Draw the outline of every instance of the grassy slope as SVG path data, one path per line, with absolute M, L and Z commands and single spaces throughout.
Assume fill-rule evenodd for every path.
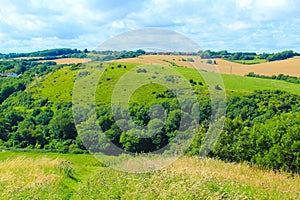
M 71 97 L 74 81 L 78 71 L 76 70 L 72 71 L 69 67 L 66 67 L 45 77 L 38 81 L 34 86 L 29 89 L 29 91 L 33 92 L 37 99 L 47 97 L 52 101 L 66 101 L 71 102 L 72 98 Z M 231 75 L 221 75 L 224 82 L 226 91 L 227 94 L 238 93 L 236 94 L 245 93 L 249 93 L 255 90 L 263 90 L 267 89 L 274 90 L 278 89 L 290 92 L 296 94 L 300 94 L 300 89 L 299 85 L 276 80 L 269 80 L 246 77 Z M 116 84 L 120 78 L 130 70 L 134 68 L 137 64 L 121 64 L 127 66 L 127 68 L 117 68 L 118 63 L 114 63 L 116 64 L 110 65 L 99 80 L 102 83 L 98 85 L 96 96 L 98 103 L 110 104 L 110 99 Z M 155 95 L 151 92 L 162 92 L 166 89 L 163 87 L 158 87 L 154 84 L 150 84 L 142 87 L 133 94 L 132 98 L 141 102 L 155 101 Z M 173 69 L 182 74 L 188 82 L 191 79 L 197 82 L 204 82 L 200 74 L 194 69 L 179 67 L 174 67 Z M 194 87 L 201 95 L 207 93 L 206 86 L 200 86 L 198 85 Z M 214 79 L 214 74 L 209 72 L 200 72 L 205 76 Z M 157 66 L 157 71 L 162 74 L 163 72 L 162 66 Z M 150 77 L 155 74 L 147 72 Z M 105 79 L 110 78 L 110 81 Z M 113 65 L 114 69 L 111 68 Z
M 70 67 L 65 67 L 61 69 L 44 77 L 37 79 L 35 84 L 31 87 L 29 91 L 34 93 L 35 97 L 38 98 L 44 98 L 48 97 L 50 101 L 65 101 L 70 102 L 71 98 L 71 94 L 74 80 L 78 72 L 78 71 L 73 70 L 75 71 L 70 70 Z
M 227 164 L 223 162 L 210 159 L 183 158 L 162 171 L 143 174 L 134 174 L 118 172 L 104 166 L 91 155 L 49 154 L 0 152 L 0 199 L 111 199 L 205 199 L 209 198 L 214 199 L 228 198 L 233 199 L 296 199 L 299 195 L 300 177 L 290 178 L 288 174 L 278 174 L 268 171 L 262 171 L 244 164 Z M 78 71 L 72 71 L 68 66 L 40 79 L 29 89 L 37 99 L 47 97 L 52 101 L 70 101 L 74 82 Z M 227 94 L 238 93 L 247 93 L 263 89 L 282 89 L 300 95 L 300 89 L 299 85 L 281 81 L 260 79 L 230 75 L 222 75 L 226 88 Z M 127 68 L 118 68 L 116 63 L 113 70 L 110 65 L 99 81 L 103 82 L 98 86 L 96 97 L 100 102 L 109 103 L 112 92 L 119 79 L 129 70 L 134 68 L 135 64 L 124 64 Z M 153 91 L 163 92 L 165 88 L 150 84 L 140 88 L 132 95 L 132 99 L 144 102 L 155 100 Z M 67 160 L 72 162 L 75 169 L 75 179 L 68 178 L 59 172 L 58 167 L 62 160 Z M 190 68 L 174 67 L 178 72 L 185 76 L 187 80 L 192 79 L 197 82 L 204 82 L 199 73 Z M 206 86 L 196 85 L 196 89 L 202 94 L 206 92 Z M 214 78 L 212 73 L 202 72 L 203 76 Z M 162 73 L 164 69 L 160 66 L 157 71 Z M 107 82 L 106 78 L 111 78 Z
M 170 166 L 159 171 L 140 174 L 135 174 L 120 172 L 104 166 L 91 155 L 78 155 L 47 153 L 32 153 L 0 152 L 0 199 L 116 199 L 208 199 L 219 199 L 223 198 L 236 199 L 295 199 L 299 197 L 300 185 L 300 180 L 299 176 L 292 178 L 287 174 L 268 171 L 263 171 L 255 168 L 251 168 L 244 164 L 227 164 L 221 161 L 211 159 L 187 158 L 182 158 L 176 161 Z M 72 162 L 71 166 L 75 169 L 75 175 L 73 179 L 65 176 L 58 170 L 59 163 L 63 160 Z
M 260 59 L 260 58 L 256 56 L 255 59 L 251 60 L 235 60 L 223 59 L 231 62 L 233 62 L 247 65 L 250 65 L 264 63 L 269 62 L 265 59 Z
M 231 75 L 223 74 L 225 75 L 222 75 L 227 92 L 231 91 L 244 93 L 251 92 L 258 90 L 266 89 L 273 90 L 282 90 L 290 92 L 294 94 L 300 94 L 300 89 L 299 84 L 287 83 L 289 82 L 275 80 L 271 80 L 263 79 L 259 80 L 258 78 L 246 77 Z

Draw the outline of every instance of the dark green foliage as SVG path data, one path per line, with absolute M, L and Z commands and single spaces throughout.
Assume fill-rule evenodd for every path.
M 138 74 L 139 73 L 147 73 L 147 70 L 146 69 L 142 69 L 140 68 L 136 70 Z
M 281 53 L 270 54 L 267 58 L 268 62 L 269 61 L 284 60 L 290 58 L 294 56 L 294 52 L 291 50 L 286 50 L 288 51 L 279 52 Z
M 36 123 L 42 125 L 48 125 L 52 119 L 54 114 L 54 113 L 51 109 L 47 108 L 47 109 L 39 113 L 36 117 Z
M 58 111 L 54 117 L 52 119 L 50 123 L 50 131 L 53 135 L 53 138 L 60 140 L 75 139 L 77 135 L 77 134 L 72 114 L 70 111 L 66 111 L 64 110 L 62 111 Z
M 215 90 L 222 90 L 222 88 L 218 85 L 216 85 L 215 88 Z
M 60 162 L 57 167 L 58 167 L 58 168 L 60 172 L 61 173 L 65 176 L 70 178 L 74 178 L 75 173 L 75 169 L 72 166 L 73 163 L 66 160 L 64 160 Z
M 261 59 L 267 59 L 269 55 L 270 54 L 264 53 L 262 54 L 260 54 L 259 57 Z
M 237 52 L 239 53 L 235 53 L 229 58 L 232 60 L 254 60 L 255 57 L 253 57 L 257 54 L 253 53 L 245 53 Z
M 283 80 L 287 82 L 296 83 L 296 84 L 300 84 L 300 77 L 291 76 L 282 74 L 269 76 L 264 75 L 260 75 L 253 73 L 255 72 L 251 72 L 246 75 L 246 76 L 251 77 L 262 78 L 266 79 Z
M 14 79 L 16 78 L 12 78 L 13 77 L 9 78 L 5 78 L 1 80 L 1 77 L 0 80 L 0 103 L 1 103 L 6 100 L 9 96 L 16 92 L 25 90 L 26 87 L 24 81 L 19 79 L 15 80 Z
M 257 123 L 252 126 L 248 127 L 243 124 L 243 120 L 240 118 L 236 118 L 232 120 L 228 120 L 220 137 L 213 151 L 213 156 L 220 158 L 220 159 L 232 162 L 241 162 L 245 161 L 270 169 L 290 171 L 295 172 L 299 172 L 300 160 L 299 161 L 300 139 L 300 113 L 285 113 L 268 119 L 262 123 Z
M 165 59 L 163 59 L 163 61 L 171 64 L 171 66 L 177 66 L 176 63 Z M 187 60 L 183 58 L 182 61 L 186 61 Z
M 65 48 L 60 48 L 56 49 L 49 49 L 35 52 L 27 53 L 14 53 L 4 54 L 0 54 L 0 58 L 6 58 L 4 59 L 23 57 L 46 57 L 43 59 L 54 59 L 58 56 L 65 57 L 63 58 L 70 57 L 86 57 L 86 53 L 88 52 L 83 52 L 83 53 L 79 50 L 75 49 Z M 36 59 L 32 59 L 32 61 L 35 60 L 41 60 L 44 58 L 40 58 Z
M 49 63 L 42 64 L 26 61 L 15 61 L 11 62 L 1 62 L 0 69 L 4 72 L 22 72 L 22 76 L 18 78 L 14 77 L 0 77 L 0 111 L 0 142 L 2 147 L 11 148 L 41 149 L 62 152 L 82 153 L 86 151 L 84 144 L 89 144 L 88 149 L 94 152 L 109 152 L 113 148 L 109 141 L 126 151 L 136 153 L 154 151 L 166 146 L 171 141 L 176 141 L 180 126 L 183 138 L 191 133 L 187 124 L 180 124 L 181 120 L 190 122 L 192 113 L 199 113 L 199 127 L 187 154 L 196 155 L 201 152 L 202 144 L 209 124 L 212 111 L 209 97 L 204 95 L 199 100 L 199 104 L 190 104 L 187 98 L 181 106 L 176 97 L 176 92 L 171 90 L 159 91 L 150 91 L 156 99 L 163 107 L 162 112 L 157 112 L 150 113 L 151 104 L 143 104 L 144 102 L 131 102 L 128 111 L 123 108 L 118 108 L 117 114 L 113 114 L 111 106 L 98 105 L 96 109 L 97 117 L 93 117 L 88 108 L 82 108 L 75 119 L 77 124 L 86 127 L 82 134 L 78 135 L 73 117 L 71 102 L 62 103 L 52 102 L 50 98 L 36 99 L 26 89 L 36 78 L 56 70 L 63 66 L 53 65 Z M 278 91 L 257 91 L 250 95 L 230 96 L 227 102 L 227 111 L 225 125 L 220 137 L 214 148 L 208 155 L 232 162 L 247 162 L 267 168 L 299 172 L 299 127 L 300 97 L 286 92 Z M 269 77 L 273 79 L 284 80 L 291 82 L 297 78 L 283 75 Z M 205 83 L 190 79 L 190 84 L 197 88 Z M 176 83 L 176 76 L 165 76 L 165 80 L 171 83 Z M 114 70 L 119 70 L 126 65 L 117 65 Z M 96 126 L 100 127 L 103 133 L 96 132 Z M 72 65 L 75 71 L 82 65 Z M 215 90 L 222 90 L 221 86 L 216 86 Z M 79 76 L 86 76 L 86 72 L 82 72 Z M 223 57 L 229 52 L 222 52 Z M 253 73 L 248 76 L 258 76 Z M 145 69 L 139 72 L 146 73 Z
M 204 50 L 206 51 L 199 51 L 198 53 L 202 59 L 219 58 L 226 58 L 232 60 L 253 60 L 255 58 L 256 54 L 257 53 L 247 52 L 241 52 L 231 53 L 225 50 L 217 52 L 212 51 L 208 50 Z
M 210 58 L 209 61 L 208 59 L 206 63 L 209 64 L 213 64 L 213 62 Z
M 229 99 L 225 126 L 217 143 L 211 155 L 230 162 L 242 162 L 244 161 L 264 167 L 279 170 L 285 170 L 295 172 L 299 172 L 299 156 L 300 126 L 299 113 L 300 97 L 279 91 L 269 92 L 271 91 L 261 91 L 246 97 L 234 97 Z
M 94 60 L 99 61 L 106 61 L 119 59 L 126 58 L 132 58 L 137 57 L 143 55 L 147 54 L 146 53 L 144 50 L 138 49 L 140 50 L 132 51 L 102 51 L 98 52 L 94 51 L 92 53 L 96 54 L 105 55 L 100 58 L 97 58 Z M 126 68 L 126 66 L 123 67 Z
M 188 58 L 187 61 L 190 62 L 194 62 L 194 59 L 192 58 Z
M 269 54 L 267 53 L 263 53 L 259 55 L 255 54 L 257 53 L 247 52 L 238 52 L 232 53 L 225 51 L 214 52 L 214 51 L 207 50 L 205 51 L 200 51 L 198 52 L 199 56 L 203 59 L 220 58 L 225 58 L 231 60 L 253 60 L 257 58 L 269 61 L 269 62 L 279 60 L 284 60 L 295 56 L 299 54 L 295 53 L 291 50 L 287 50 L 282 52 Z
M 79 70 L 82 66 L 81 62 L 80 64 L 79 62 L 78 64 L 72 65 L 70 69 L 73 70 Z
M 192 86 L 198 85 L 197 84 L 197 82 L 192 79 L 189 80 L 189 81 Z

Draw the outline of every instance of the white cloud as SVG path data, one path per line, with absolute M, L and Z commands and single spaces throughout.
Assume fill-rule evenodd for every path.
M 0 43 L 1 41 L 0 52 L 17 51 L 31 51 L 35 48 L 47 48 L 61 46 L 83 48 L 93 48 L 109 37 L 129 30 L 147 27 L 161 27 L 177 31 L 195 40 L 205 49 L 230 49 L 238 51 L 246 48 L 273 50 L 290 47 L 300 52 L 297 42 L 299 38 L 300 16 L 300 2 L 295 0 L 279 0 L 275 1 L 267 0 L 263 1 L 259 0 L 218 0 L 214 1 L 208 0 L 201 1 L 197 0 L 175 0 L 171 2 L 162 0 L 150 0 L 140 1 L 130 0 L 125 2 L 120 0 L 113 1 L 81 0 L 67 0 L 63 1 L 55 0 L 50 1 L 46 0 L 35 1 L 1 0 L 0 5 Z
M 236 2 L 239 8 L 243 9 L 247 9 L 247 8 L 251 7 L 251 5 L 253 2 L 253 0 L 236 0 Z
M 240 21 L 235 21 L 237 22 L 232 22 L 228 24 L 224 24 L 223 26 L 228 29 L 232 31 L 235 31 L 245 29 L 252 27 L 249 23 L 244 22 Z

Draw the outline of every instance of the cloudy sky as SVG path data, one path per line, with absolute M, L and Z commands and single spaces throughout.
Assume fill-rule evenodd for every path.
M 202 49 L 238 51 L 273 52 L 288 49 L 300 52 L 300 1 L 296 0 L 175 0 L 169 1 L 165 0 L 143 0 L 139 1 L 129 0 L 106 0 L 30 0 L 26 1 L 18 0 L 0 0 L 0 53 L 15 52 L 25 52 L 50 48 L 67 47 L 82 49 L 87 48 L 91 50 L 108 39 L 123 32 L 148 27 L 162 28 L 175 31 L 184 35 L 197 42 Z

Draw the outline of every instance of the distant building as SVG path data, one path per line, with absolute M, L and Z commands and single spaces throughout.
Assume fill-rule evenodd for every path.
M 13 73 L 9 73 L 3 72 L 4 73 L 0 73 L 0 76 L 5 77 L 16 77 L 16 78 L 21 76 L 22 75 L 17 75 L 19 74 L 12 72 Z
M 18 74 L 16 73 L 9 73 L 8 72 L 7 77 L 18 77 Z

